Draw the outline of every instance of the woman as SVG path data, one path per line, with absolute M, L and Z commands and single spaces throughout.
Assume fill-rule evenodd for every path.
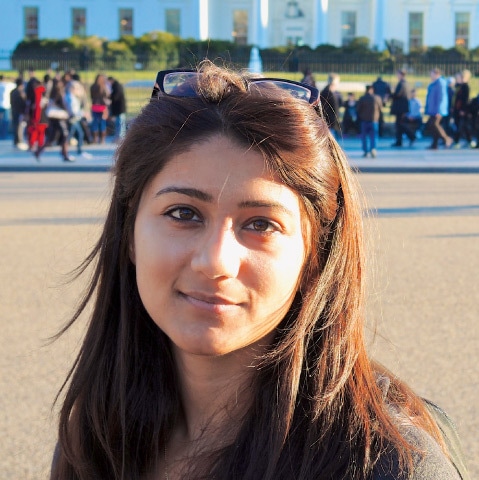
M 316 87 L 316 83 L 315 78 L 312 72 L 309 68 L 306 68 L 303 72 L 303 76 L 300 82 L 310 86 Z
M 409 104 L 410 90 L 409 85 L 406 79 L 407 71 L 403 69 L 399 69 L 396 73 L 398 82 L 392 95 L 392 99 L 390 113 L 395 116 L 395 133 L 396 141 L 390 146 L 395 147 L 402 147 L 402 141 L 404 132 L 402 126 L 403 122 L 403 118 L 409 111 Z
M 68 139 L 68 144 L 74 136 L 77 140 L 77 154 L 85 159 L 93 159 L 92 155 L 83 151 L 84 138 L 85 136 L 82 121 L 85 117 L 84 106 L 85 108 L 85 90 L 80 81 L 71 79 L 66 86 L 65 101 L 70 117 L 70 125 Z
M 53 479 L 335 479 L 389 479 L 433 463 L 443 479 L 460 478 L 448 460 L 439 430 L 420 398 L 368 359 L 363 338 L 363 256 L 361 214 L 357 190 L 346 160 L 317 108 L 318 90 L 292 82 L 246 78 L 205 63 L 198 72 L 159 72 L 152 99 L 132 124 L 117 152 L 114 191 L 102 236 L 83 266 L 97 261 L 90 288 L 72 324 L 90 301 L 95 303 L 86 339 L 72 370 L 60 418 L 59 439 L 52 474 Z
M 30 82 L 31 95 L 27 106 L 28 110 L 27 119 L 28 117 L 27 134 L 29 149 L 33 152 L 36 159 L 39 160 L 40 153 L 44 149 L 48 124 L 48 119 L 45 112 L 48 101 L 45 94 L 46 88 L 34 77 Z M 34 149 L 36 145 L 36 151 Z
M 350 91 L 347 95 L 347 99 L 344 105 L 344 112 L 342 124 L 342 130 L 344 134 L 352 133 L 356 135 L 360 133 L 360 122 L 358 118 L 357 111 L 357 101 L 354 93 Z
M 43 145 L 35 154 L 38 161 L 41 153 L 46 145 L 53 145 L 58 141 L 61 147 L 61 154 L 64 162 L 71 162 L 75 161 L 74 157 L 69 155 L 69 134 L 70 126 L 69 119 L 70 115 L 68 111 L 67 103 L 65 98 L 66 78 L 54 79 L 51 90 L 49 102 L 46 110 L 46 114 L 48 118 L 48 139 Z
M 323 108 L 324 117 L 331 131 L 337 141 L 341 136 L 340 109 L 343 105 L 343 100 L 341 94 L 338 90 L 338 88 L 340 81 L 340 76 L 336 73 L 329 74 L 327 84 L 321 92 L 321 101 Z
M 109 114 L 108 108 L 111 102 L 109 98 L 110 94 L 107 85 L 107 77 L 102 74 L 98 74 L 90 88 L 92 119 L 91 130 L 94 143 L 104 143 L 106 138 L 107 121 Z
M 471 72 L 466 69 L 456 75 L 456 88 L 454 98 L 453 96 L 452 115 L 454 120 L 455 128 L 453 136 L 454 138 L 454 148 L 459 148 L 461 147 L 460 143 L 461 137 L 465 139 L 468 147 L 474 148 L 476 144 L 472 139 L 471 119 L 469 116 L 469 112 L 470 92 L 469 81 L 471 77 Z

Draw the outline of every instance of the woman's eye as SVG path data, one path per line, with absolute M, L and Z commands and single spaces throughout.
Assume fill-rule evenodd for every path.
M 257 219 L 247 224 L 247 229 L 253 230 L 259 232 L 272 232 L 277 230 L 277 228 L 270 222 L 266 220 L 262 219 Z
M 177 220 L 192 221 L 198 221 L 200 220 L 198 216 L 195 211 L 190 208 L 186 207 L 177 207 L 166 212 L 166 215 L 173 218 Z

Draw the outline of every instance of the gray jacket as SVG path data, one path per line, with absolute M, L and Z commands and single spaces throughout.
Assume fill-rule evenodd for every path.
M 406 477 L 402 474 L 393 450 L 389 451 L 381 457 L 374 470 L 370 480 L 471 480 L 466 469 L 460 444 L 454 425 L 445 412 L 431 402 L 426 401 L 426 405 L 430 413 L 437 423 L 444 437 L 450 453 L 450 459 L 445 456 L 441 448 L 430 435 L 412 424 L 409 418 L 400 412 L 398 408 L 390 405 L 390 412 L 400 426 L 407 440 L 418 447 L 421 451 L 426 452 L 424 456 L 416 455 L 414 461 L 414 473 L 410 476 Z M 390 383 L 389 378 L 382 376 L 377 379 L 383 391 L 387 392 Z M 53 457 L 52 470 L 57 460 L 59 449 L 57 444 Z
M 415 454 L 414 459 L 414 470 L 411 476 L 407 477 L 401 476 L 399 467 L 393 453 L 380 460 L 373 473 L 372 480 L 470 480 L 464 461 L 464 457 L 456 430 L 452 422 L 445 412 L 433 403 L 425 400 L 426 406 L 429 412 L 438 425 L 449 451 L 450 458 L 446 457 L 438 444 L 429 434 L 412 424 L 411 420 L 401 413 L 398 408 L 391 406 L 390 411 L 403 432 L 406 439 L 425 453 L 423 455 Z M 389 379 L 382 377 L 378 381 L 384 392 L 389 386 Z

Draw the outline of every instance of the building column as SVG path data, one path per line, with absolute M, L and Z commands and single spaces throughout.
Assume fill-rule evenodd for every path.
M 209 37 L 209 0 L 198 0 L 199 14 L 198 16 L 199 20 L 199 40 L 207 40 Z
M 269 45 L 269 37 L 268 32 L 270 19 L 269 12 L 269 0 L 253 0 L 253 16 L 251 24 L 252 28 L 251 43 L 252 44 L 261 48 L 267 48 Z
M 207 40 L 209 37 L 209 0 L 192 0 L 189 4 L 188 14 L 184 16 L 188 19 L 188 23 L 190 24 L 190 28 L 185 28 L 185 31 L 189 32 L 192 37 L 198 40 Z M 183 14 L 183 9 L 181 13 Z
M 474 48 L 471 46 L 478 45 L 479 43 L 479 3 L 478 3 L 473 11 L 471 16 L 470 35 L 470 43 L 469 48 Z
M 313 39 L 311 47 L 314 48 L 319 45 L 328 43 L 332 43 L 328 39 L 328 16 L 329 4 L 328 0 L 315 0 L 313 6 Z
M 373 23 L 374 21 L 373 29 L 374 35 L 372 40 L 373 46 L 377 46 L 378 50 L 382 50 L 385 46 L 385 42 L 384 29 L 386 20 L 385 15 L 385 0 L 373 0 L 372 5 L 372 11 L 375 12 L 375 16 L 373 13 Z
M 182 31 L 187 32 L 187 35 L 197 40 L 201 39 L 202 30 L 201 25 L 201 10 L 203 6 L 203 0 L 191 0 L 185 5 L 187 5 L 185 10 L 181 9 L 181 22 L 185 21 L 185 25 L 182 29 Z M 188 15 L 185 14 L 185 11 L 188 12 Z

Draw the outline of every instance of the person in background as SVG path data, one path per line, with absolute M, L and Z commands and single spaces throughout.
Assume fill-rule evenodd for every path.
M 25 134 L 26 123 L 24 119 L 26 107 L 26 100 L 25 85 L 22 78 L 18 77 L 15 81 L 16 87 L 10 92 L 10 99 L 12 118 L 13 141 L 13 145 L 20 150 L 27 150 L 28 146 L 25 142 L 24 138 Z
M 391 95 L 391 88 L 389 84 L 383 80 L 381 76 L 378 76 L 376 80 L 372 83 L 373 89 L 374 94 L 379 96 L 384 105 L 387 101 L 388 101 Z
M 374 89 L 372 85 L 367 85 L 365 94 L 358 100 L 356 108 L 361 127 L 361 136 L 363 152 L 363 157 L 367 157 L 369 152 L 374 159 L 377 155 L 377 151 L 376 149 L 378 133 L 378 127 L 380 115 L 383 104 L 380 96 L 374 94 Z
M 340 114 L 340 109 L 343 104 L 343 100 L 338 88 L 340 81 L 340 76 L 335 73 L 329 74 L 327 84 L 320 94 L 321 100 L 321 104 L 324 117 L 330 130 L 336 139 L 339 139 L 341 135 Z
M 46 109 L 48 104 L 48 100 L 45 95 L 45 86 L 35 77 L 31 77 L 29 81 L 30 98 L 27 98 L 27 109 L 29 113 L 28 118 L 27 129 L 28 147 L 34 154 L 35 158 L 39 161 L 41 152 L 45 148 L 46 136 L 46 132 L 48 125 L 48 119 L 46 115 Z
M 403 118 L 409 111 L 409 97 L 410 95 L 408 82 L 406 80 L 406 70 L 400 68 L 397 72 L 398 83 L 392 95 L 391 114 L 395 116 L 395 142 L 391 145 L 394 147 L 402 147 L 403 135 L 405 133 L 403 127 Z
M 456 126 L 453 121 L 453 112 L 454 98 L 456 94 L 456 89 L 461 82 L 460 76 L 457 75 L 446 79 L 447 90 L 448 104 L 448 114 L 442 118 L 441 124 L 447 135 L 453 137 L 456 130 Z
M 303 73 L 303 76 L 300 82 L 310 86 L 316 87 L 316 82 L 313 74 L 310 68 L 306 68 Z
M 84 135 L 84 139 L 85 143 L 89 144 L 93 144 L 93 137 L 90 126 L 91 124 L 91 107 L 89 103 L 89 95 L 87 94 L 87 90 L 78 72 L 74 72 L 72 75 L 72 80 L 78 82 L 81 86 L 82 98 L 80 99 L 83 106 L 83 116 L 80 122 Z
M 8 138 L 9 133 L 11 125 L 11 111 L 10 94 L 16 87 L 15 83 L 9 80 L 0 73 L 0 139 L 4 139 Z
M 465 138 L 467 146 L 473 148 L 476 146 L 476 142 L 472 140 L 472 136 L 471 119 L 469 113 L 470 90 L 469 83 L 471 76 L 470 70 L 465 69 L 458 74 L 456 78 L 459 78 L 452 104 L 452 114 L 455 126 L 455 130 L 453 135 L 454 143 L 453 148 L 461 148 L 460 142 L 461 138 Z
M 447 149 L 453 144 L 453 139 L 447 135 L 441 123 L 443 117 L 448 115 L 448 105 L 447 84 L 439 68 L 435 68 L 430 71 L 431 82 L 428 86 L 425 109 L 425 114 L 429 116 L 426 124 L 425 129 L 431 133 L 432 137 L 432 142 L 428 149 L 437 150 L 439 139 L 443 140 Z
M 374 94 L 380 96 L 383 106 L 385 106 L 389 100 L 392 94 L 390 85 L 383 80 L 381 76 L 378 76 L 376 80 L 372 83 Z M 378 125 L 378 131 L 379 137 L 383 137 L 384 131 L 384 116 L 381 108 L 381 112 Z
M 475 147 L 473 148 L 479 149 L 479 94 L 475 97 L 473 97 L 469 103 L 468 109 L 471 122 L 471 128 L 472 134 L 476 136 Z M 471 149 L 473 145 L 471 142 Z
M 204 63 L 196 71 L 159 71 L 151 99 L 132 123 L 116 152 L 112 193 L 101 234 L 78 272 L 89 274 L 90 281 L 76 314 L 63 331 L 84 320 L 87 324 L 84 340 L 64 385 L 58 429 L 59 439 L 52 464 L 51 480 L 215 479 L 220 480 L 380 480 L 403 479 L 466 480 L 465 469 L 456 469 L 455 447 L 445 442 L 458 437 L 443 410 L 427 402 L 370 357 L 365 338 L 365 260 L 363 228 L 363 206 L 356 178 L 343 151 L 334 139 L 318 107 L 318 91 L 313 87 L 249 76 Z M 450 426 L 441 433 L 439 420 Z
M 43 76 L 43 86 L 44 84 L 46 90 L 45 95 L 49 98 L 50 98 L 52 89 L 54 84 L 54 80 L 58 81 L 59 80 L 54 73 L 50 70 Z
M 108 82 L 110 86 L 110 116 L 113 117 L 115 124 L 115 129 L 114 140 L 117 141 L 123 138 L 126 132 L 126 100 L 123 85 L 116 79 L 110 76 L 108 78 Z
M 411 89 L 411 96 L 409 100 L 409 111 L 403 118 L 403 122 L 402 126 L 403 130 L 409 139 L 409 146 L 412 147 L 416 139 L 422 136 L 421 129 L 422 131 L 422 106 L 415 89 Z
M 69 132 L 67 142 L 69 145 L 72 138 L 77 138 L 77 152 L 79 156 L 85 159 L 91 159 L 93 155 L 83 151 L 84 139 L 84 131 L 81 122 L 84 117 L 84 107 L 85 91 L 83 86 L 79 81 L 71 80 L 66 83 L 65 92 L 65 105 L 69 114 Z
M 352 91 L 347 94 L 347 98 L 344 104 L 344 110 L 342 124 L 342 130 L 343 134 L 347 134 L 352 132 L 354 134 L 360 134 L 360 122 L 358 118 L 357 111 L 356 107 L 357 103 L 355 95 Z
M 102 74 L 98 74 L 90 88 L 92 118 L 91 129 L 94 143 L 105 143 L 107 128 L 107 120 L 109 115 L 110 95 L 109 87 L 107 87 L 107 77 Z
M 31 115 L 30 114 L 30 109 L 35 101 L 35 88 L 42 82 L 36 77 L 34 68 L 31 66 L 27 68 L 28 79 L 25 88 L 27 103 L 27 116 Z
M 69 154 L 69 137 L 70 125 L 69 121 L 70 115 L 66 102 L 65 95 L 65 90 L 70 78 L 68 75 L 59 80 L 54 77 L 49 102 L 46 111 L 49 124 L 47 146 L 54 145 L 57 141 L 61 147 L 61 155 L 64 162 L 74 162 L 75 158 Z M 42 147 L 34 154 L 38 161 L 40 160 L 40 155 L 44 147 Z

